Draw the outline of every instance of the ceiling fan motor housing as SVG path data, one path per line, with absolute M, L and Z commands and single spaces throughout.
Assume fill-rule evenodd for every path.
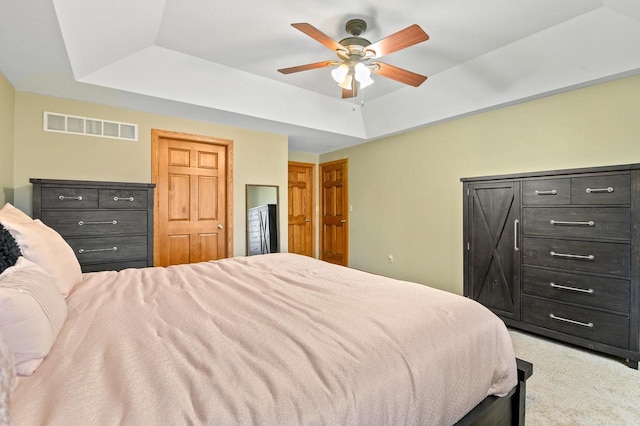
M 365 32 L 367 28 L 367 23 L 363 20 L 358 18 L 354 18 L 349 20 L 345 25 L 345 29 L 347 33 L 352 35 L 356 37 Z
M 336 52 L 341 59 L 345 60 L 354 59 L 353 55 L 358 59 L 364 58 L 365 54 L 365 48 L 371 44 L 371 42 L 359 36 L 361 34 L 367 29 L 367 25 L 365 21 L 361 19 L 356 18 L 348 21 L 345 26 L 345 29 L 352 37 L 347 37 L 339 41 L 339 44 L 345 47 L 347 51 L 338 51 Z
M 350 59 L 354 55 L 358 57 L 358 58 L 362 58 L 366 55 L 364 49 L 372 43 L 364 38 L 358 37 L 348 37 L 340 40 L 339 44 L 345 47 L 345 51 L 338 50 L 336 53 L 341 59 L 346 60 Z

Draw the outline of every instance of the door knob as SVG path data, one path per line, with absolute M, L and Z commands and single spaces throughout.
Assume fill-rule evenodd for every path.
M 224 228 L 223 224 L 218 224 L 217 228 L 220 230 L 223 230 Z
M 305 218 L 305 222 L 310 222 L 310 219 L 309 218 Z
M 341 223 L 346 223 L 346 221 L 347 220 L 343 219 L 342 218 Z

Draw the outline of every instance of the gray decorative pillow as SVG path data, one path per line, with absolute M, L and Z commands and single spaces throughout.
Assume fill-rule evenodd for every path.
M 22 255 L 21 251 L 17 243 L 9 231 L 0 223 L 0 274 L 6 269 L 14 265 L 19 257 Z

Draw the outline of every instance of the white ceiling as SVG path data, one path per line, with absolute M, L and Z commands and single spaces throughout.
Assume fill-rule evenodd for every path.
M 381 0 L 241 1 L 183 0 L 0 0 L 0 70 L 17 90 L 145 110 L 287 134 L 291 150 L 322 153 L 456 117 L 578 87 L 640 73 L 640 0 Z M 430 40 L 381 58 L 385 62 L 430 77 L 418 89 L 374 75 L 375 82 L 355 101 L 341 99 L 341 90 L 330 77 L 330 67 L 283 76 L 277 69 L 338 58 L 329 49 L 289 25 L 296 22 L 308 22 L 335 40 L 346 37 L 344 22 L 355 17 L 366 19 L 369 28 L 362 36 L 373 42 L 415 23 L 430 35 Z

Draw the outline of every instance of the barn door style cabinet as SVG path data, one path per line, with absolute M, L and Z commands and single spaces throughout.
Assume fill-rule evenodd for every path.
M 640 164 L 467 178 L 462 178 L 464 203 L 464 295 L 478 301 L 493 311 L 509 326 L 626 359 L 630 367 L 638 369 L 640 357 Z
M 277 212 L 277 208 L 276 204 L 265 204 L 248 209 L 247 223 L 248 245 L 248 256 L 255 255 L 273 253 L 278 252 Z

